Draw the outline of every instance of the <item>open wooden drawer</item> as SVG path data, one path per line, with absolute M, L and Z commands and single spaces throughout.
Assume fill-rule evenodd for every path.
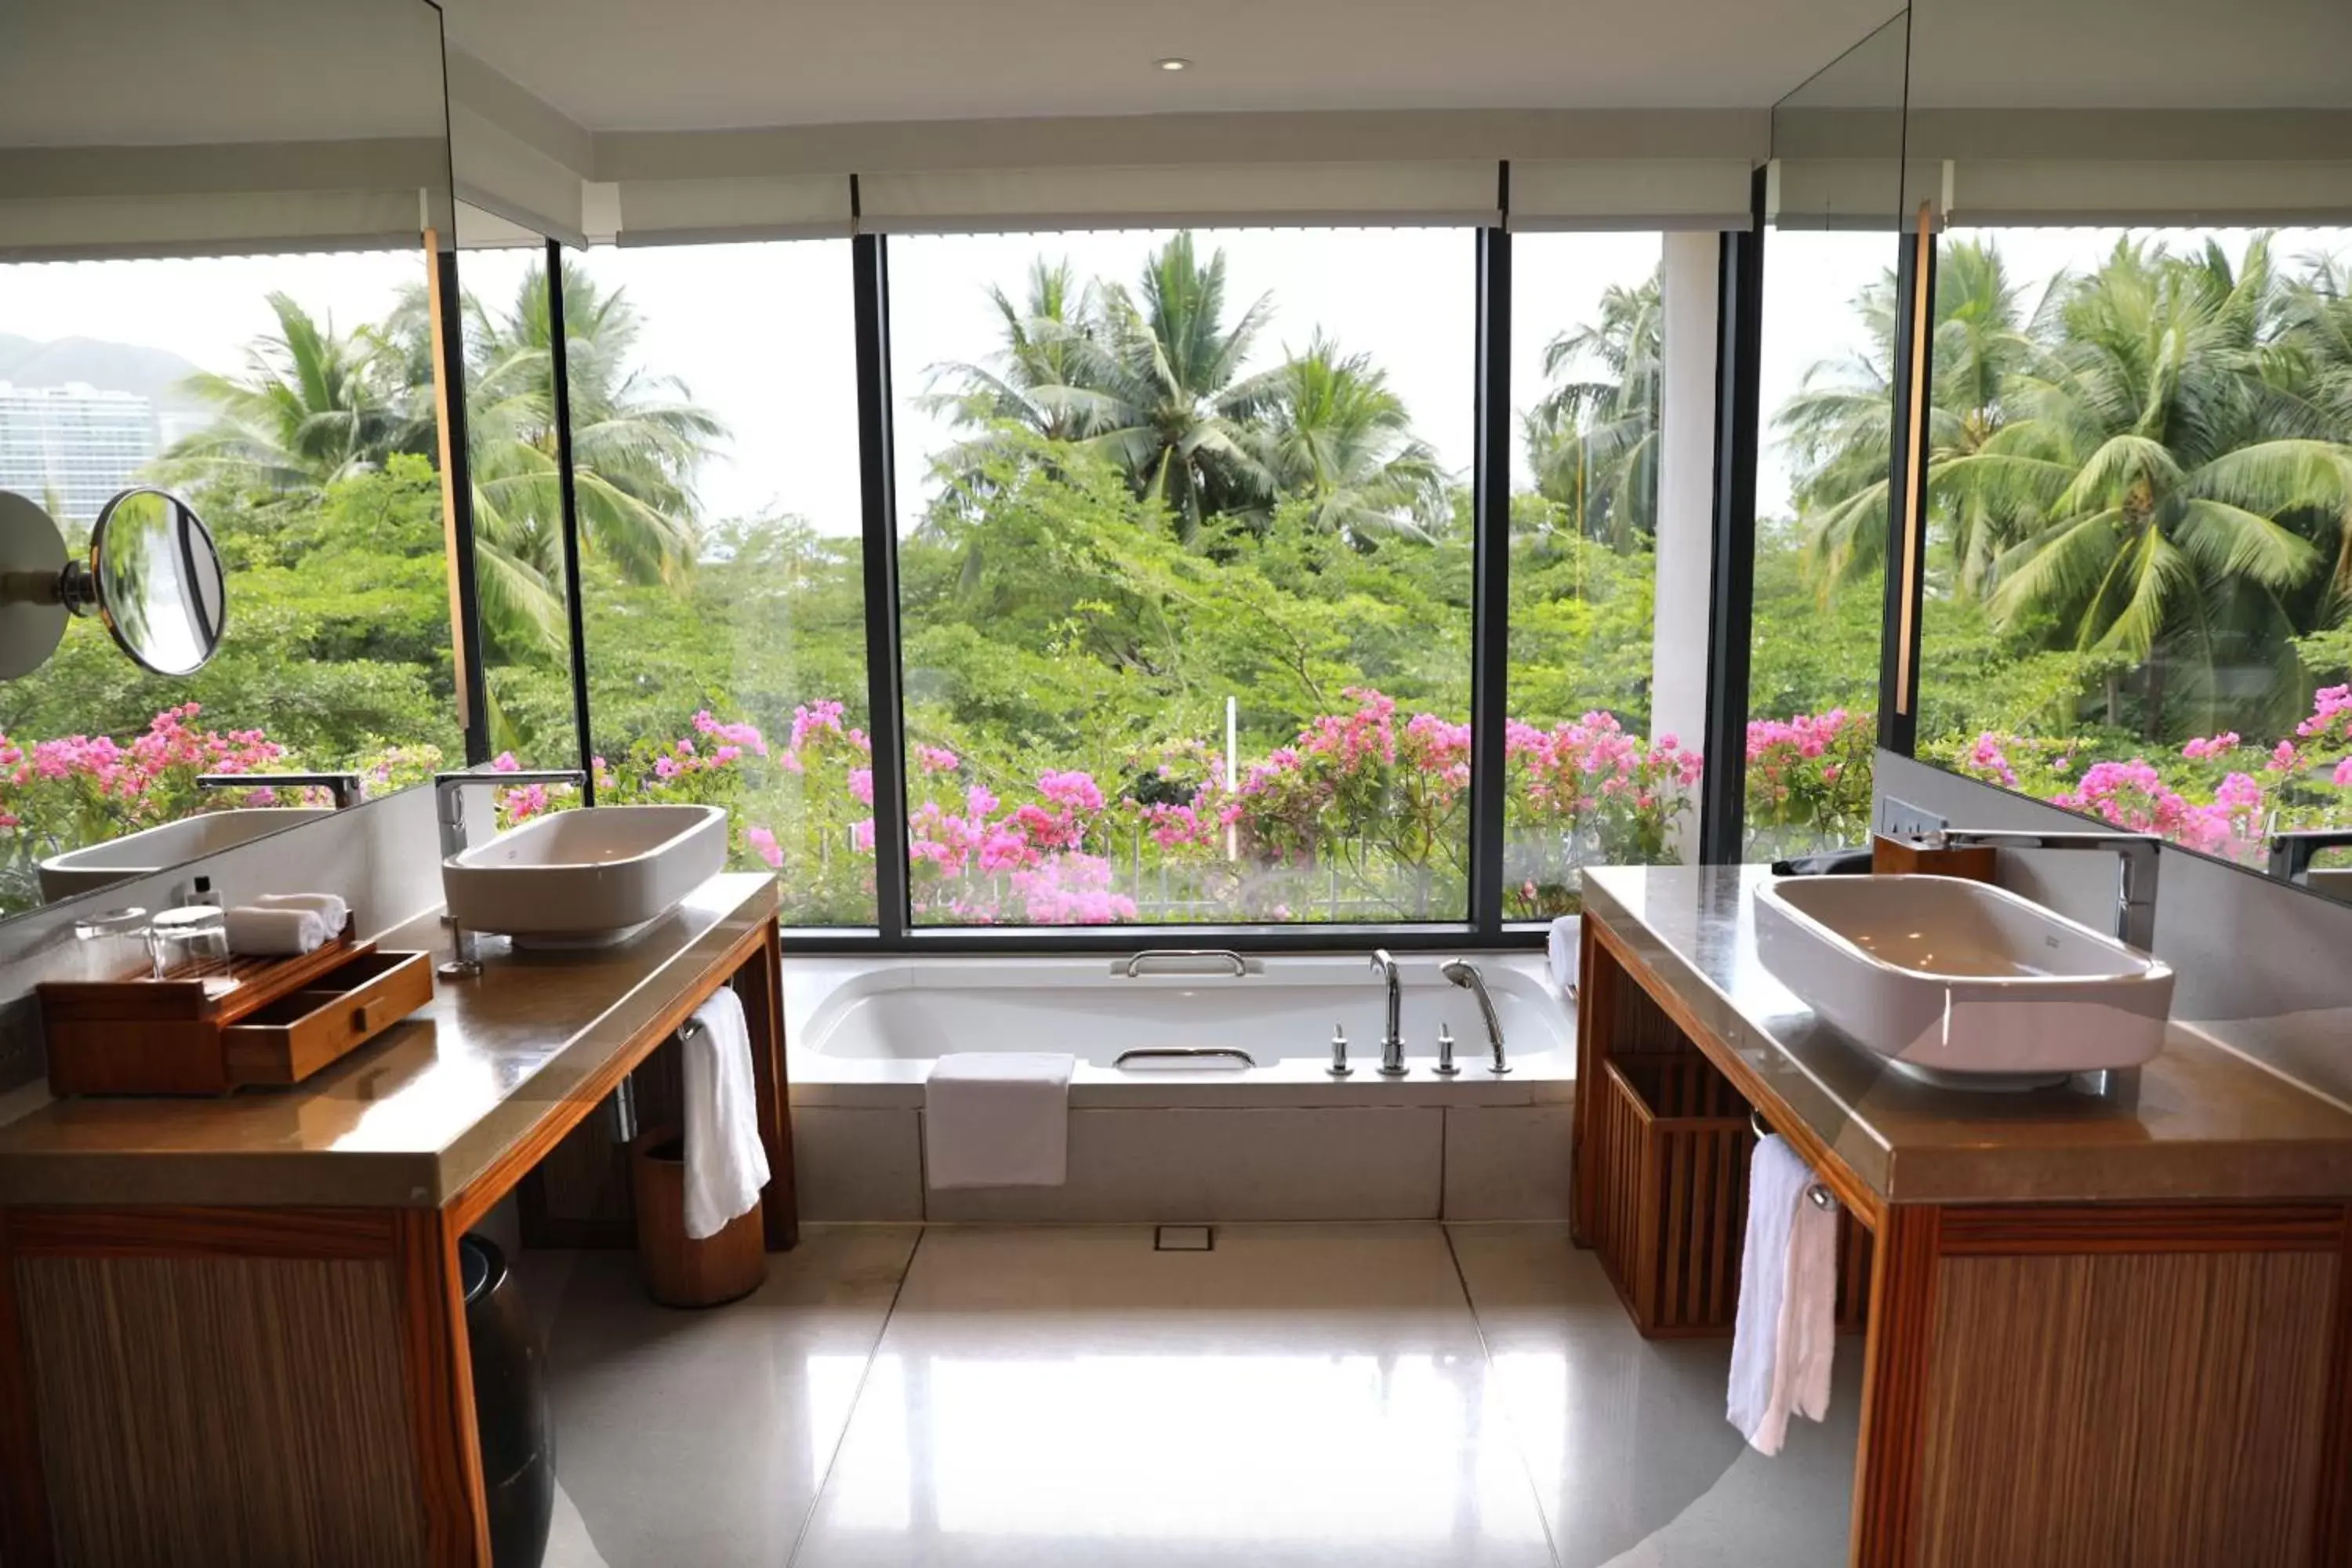
M 234 1085 L 297 1083 L 353 1049 L 431 1000 L 433 990 L 430 954 L 421 952 L 373 951 L 360 953 L 288 994 L 247 1015 L 221 1031 L 228 1079 Z

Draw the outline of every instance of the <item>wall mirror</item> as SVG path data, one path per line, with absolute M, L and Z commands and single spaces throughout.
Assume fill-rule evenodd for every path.
M 2352 80 L 2334 67 L 2352 46 L 2352 10 L 2314 5 L 2203 13 L 2171 8 L 2135 17 L 2133 47 L 2120 51 L 2103 21 L 2007 1 L 1920 0 L 1911 34 L 1907 208 L 1932 239 L 1915 751 L 1924 762 L 2339 898 L 2352 889 Z
M 73 615 L 96 616 L 127 658 L 150 674 L 184 677 L 201 669 L 217 649 L 226 626 L 225 572 L 211 531 L 184 497 L 151 486 L 120 491 L 100 509 L 85 557 L 68 558 L 63 531 L 47 512 L 13 491 L 0 496 L 0 680 L 27 677 L 55 652 Z
M 89 0 L 11 17 L 0 52 L 0 487 L 55 520 L 71 558 L 99 547 L 90 616 L 58 621 L 54 654 L 0 687 L 0 916 L 317 816 L 331 801 L 294 787 L 237 790 L 199 784 L 205 775 L 358 772 L 375 796 L 464 762 L 447 568 L 439 285 L 453 222 L 439 9 L 423 0 L 243 0 L 237 5 Z
M 1861 842 L 1871 817 L 1884 624 L 1890 455 L 1898 348 L 1895 317 L 1901 255 L 1901 169 L 1907 14 L 1895 14 L 1774 105 L 1765 195 L 1766 237 L 1758 356 L 1755 561 L 1742 859 L 1767 861 Z

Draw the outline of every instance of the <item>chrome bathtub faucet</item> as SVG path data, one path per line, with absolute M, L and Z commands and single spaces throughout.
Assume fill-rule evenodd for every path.
M 1510 1072 L 1506 1055 L 1504 1031 L 1482 975 L 1475 965 L 1461 957 L 1446 960 L 1441 967 L 1441 974 L 1454 985 L 1472 991 L 1478 1004 L 1489 1038 L 1491 1056 L 1489 1071 L 1496 1076 Z
M 1407 1072 L 1401 1027 L 1401 991 L 1398 969 L 1394 960 L 1386 949 L 1376 949 L 1370 955 L 1370 969 L 1384 980 L 1386 987 L 1385 1030 L 1381 1044 L 1381 1061 L 1378 1070 L 1382 1076 L 1402 1077 Z

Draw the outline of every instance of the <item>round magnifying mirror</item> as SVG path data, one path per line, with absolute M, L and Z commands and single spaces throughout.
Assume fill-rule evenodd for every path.
M 135 488 L 120 492 L 102 509 L 92 530 L 86 592 L 117 644 L 142 668 L 163 676 L 185 676 L 199 670 L 217 649 L 226 623 L 225 574 L 212 535 L 196 512 L 180 497 L 156 488 Z

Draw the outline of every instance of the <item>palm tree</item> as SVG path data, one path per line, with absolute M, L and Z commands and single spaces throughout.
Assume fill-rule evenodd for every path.
M 634 582 L 674 581 L 698 552 L 694 476 L 727 426 L 698 404 L 676 378 L 649 374 L 631 363 L 640 321 L 622 289 L 605 291 L 568 260 L 562 274 L 575 501 L 583 548 L 603 556 Z M 560 637 L 560 473 L 547 275 L 538 268 L 527 275 L 510 309 L 497 312 L 467 299 L 468 451 L 485 617 L 494 636 L 551 646 Z
M 1088 436 L 1103 405 L 1097 392 L 1085 384 L 1099 310 L 1095 286 L 1081 282 L 1067 259 L 1050 262 L 1041 256 L 1031 263 L 1024 300 L 1018 304 L 1000 287 L 992 285 L 986 293 L 1001 320 L 1004 346 L 996 356 L 996 367 L 953 361 L 930 367 L 925 404 L 933 410 L 951 412 L 963 423 L 985 426 L 1010 420 L 1052 440 L 1074 441 Z M 973 446 L 986 447 L 985 434 Z M 941 458 L 952 465 L 953 453 Z
M 1362 550 L 1389 536 L 1427 541 L 1447 516 L 1446 476 L 1430 446 L 1413 436 L 1409 410 L 1366 353 L 1348 354 L 1318 331 L 1304 353 L 1287 358 L 1273 378 L 1261 420 L 1245 431 L 1244 443 L 1255 468 L 1267 476 L 1276 495 L 1307 502 L 1307 517 L 1316 530 L 1340 534 Z
M 174 444 L 157 466 L 166 482 L 196 484 L 209 481 L 311 500 L 338 479 L 376 468 L 394 451 L 431 452 L 430 416 L 419 430 L 417 403 L 399 372 L 401 355 L 385 331 L 364 328 L 350 335 L 337 334 L 331 321 L 316 320 L 285 292 L 267 297 L 279 331 L 255 342 L 247 350 L 246 372 L 240 378 L 206 372 L 187 379 L 185 387 L 219 411 L 213 425 Z
M 978 427 L 1006 419 L 1099 453 L 1117 464 L 1139 494 L 1161 502 L 1187 543 L 1196 538 L 1205 517 L 1264 505 L 1273 498 L 1270 484 L 1243 439 L 1246 429 L 1268 406 L 1276 371 L 1244 375 L 1244 363 L 1270 315 L 1270 300 L 1263 296 L 1229 324 L 1225 319 L 1226 264 L 1222 250 L 1202 266 L 1190 233 L 1179 233 L 1148 258 L 1136 290 L 1116 284 L 1077 289 L 1066 266 L 1033 268 L 1026 310 L 1013 308 L 1000 290 L 991 294 L 1006 324 L 1006 344 L 993 368 L 949 363 L 933 367 L 934 383 L 954 389 L 936 401 L 953 407 L 961 422 Z M 987 447 L 984 435 L 942 457 L 953 472 Z
M 1949 552 L 1961 592 L 1980 595 L 1995 553 L 2015 539 L 2014 521 L 1990 515 L 1981 496 L 1960 497 L 1937 483 L 1938 464 L 1977 451 L 2009 417 L 2004 399 L 2038 350 L 2024 329 L 2022 300 L 1994 246 L 1960 239 L 1947 243 L 1939 256 L 1933 310 L 1926 452 L 1928 463 L 1930 528 Z M 1807 525 L 1808 548 L 1829 584 L 1876 574 L 1885 554 L 1896 335 L 1895 284 L 1890 272 L 1865 288 L 1854 301 L 1870 345 L 1864 353 L 1815 365 L 1773 420 L 1797 464 L 1791 497 Z
M 1623 551 L 1654 536 L 1662 336 L 1662 278 L 1654 271 L 1648 280 L 1632 289 L 1613 284 L 1602 295 L 1598 321 L 1555 335 L 1543 353 L 1544 374 L 1556 384 L 1522 419 L 1523 437 L 1538 492 L 1570 510 L 1570 523 L 1579 532 Z
M 2319 571 L 2324 557 L 2295 523 L 2305 514 L 2342 521 L 2352 512 L 2352 446 L 2306 434 L 2294 401 L 2263 380 L 2278 291 L 2266 239 L 2255 239 L 2238 267 L 2215 245 L 2186 257 L 2126 238 L 2095 273 L 2053 283 L 2034 330 L 2044 348 L 2005 395 L 2012 412 L 1974 451 L 1937 459 L 1930 479 L 1960 501 L 2020 524 L 2020 537 L 1992 561 L 1989 605 L 1998 624 L 2015 629 L 2050 625 L 2049 637 L 2079 649 L 2121 653 L 2146 667 L 2142 723 L 2150 739 L 2164 733 L 2168 675 L 2177 666 L 2197 695 L 2212 696 L 2217 666 L 2271 650 L 2273 700 L 2287 701 L 2300 675 L 2290 640 L 2297 628 L 2288 598 Z

